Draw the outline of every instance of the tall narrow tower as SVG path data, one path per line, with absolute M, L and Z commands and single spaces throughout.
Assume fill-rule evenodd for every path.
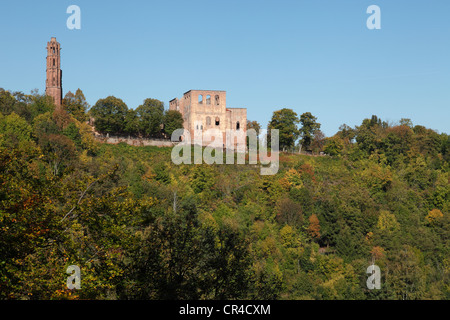
M 57 42 L 55 37 L 52 37 L 50 42 L 48 42 L 47 47 L 47 66 L 46 73 L 47 77 L 46 84 L 46 95 L 53 97 L 56 106 L 61 106 L 62 100 L 62 72 L 60 62 L 60 44 Z

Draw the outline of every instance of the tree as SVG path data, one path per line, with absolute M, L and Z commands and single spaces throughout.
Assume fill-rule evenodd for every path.
M 92 127 L 87 123 L 85 122 L 80 122 L 76 120 L 74 122 L 78 129 L 79 129 L 79 133 L 81 137 L 81 147 L 85 150 L 91 155 L 95 155 L 98 149 L 98 143 L 95 139 L 92 133 L 93 133 Z
M 317 118 L 313 116 L 310 112 L 305 112 L 307 113 L 303 113 L 300 117 L 300 121 L 301 127 L 299 131 L 299 135 L 300 133 L 302 147 L 303 147 L 307 150 L 309 150 L 314 139 L 314 136 L 316 133 L 320 128 L 321 124 L 317 122 Z
M 438 133 L 430 129 L 428 129 L 422 126 L 416 125 L 413 129 L 414 133 L 415 133 L 413 141 L 413 148 L 424 155 L 430 155 L 434 157 L 438 154 L 441 148 L 441 139 Z
M 183 125 L 184 121 L 182 115 L 179 111 L 175 110 L 167 110 L 164 115 L 164 129 L 165 133 L 169 136 L 171 136 L 174 131 L 178 129 L 183 129 Z
M 18 143 L 31 140 L 32 132 L 32 127 L 22 118 L 13 112 L 9 115 L 5 117 L 0 118 L 0 134 L 4 135 L 10 141 L 14 143 Z
M 336 135 L 340 137 L 342 139 L 347 143 L 352 143 L 356 135 L 356 133 L 355 129 L 352 128 L 346 124 L 342 124 L 339 128 L 339 130 L 337 134 Z
M 412 119 L 406 118 L 402 118 L 401 120 L 400 118 L 399 124 L 402 126 L 406 126 L 410 128 L 411 129 L 413 128 L 413 124 L 411 120 Z
M 0 112 L 4 115 L 8 115 L 14 111 L 14 105 L 16 104 L 16 100 L 15 98 L 10 92 L 6 91 L 2 88 L 0 88 Z
M 30 296 L 30 291 L 25 290 L 26 280 L 31 280 L 30 286 L 35 285 L 37 279 L 30 276 L 25 266 L 26 260 L 31 260 L 37 250 L 47 247 L 49 237 L 54 239 L 55 233 L 59 232 L 55 222 L 55 213 L 49 202 L 48 193 L 55 190 L 45 178 L 40 179 L 33 174 L 30 164 L 30 158 L 36 160 L 40 153 L 32 153 L 29 149 L 25 151 L 27 158 L 23 157 L 17 148 L 4 147 L 0 137 L 0 186 L 0 279 L 0 299 L 16 299 Z M 46 264 L 45 268 L 47 275 L 51 267 Z M 47 282 L 44 287 L 49 287 Z
M 385 230 L 388 232 L 392 232 L 398 230 L 400 227 L 399 223 L 398 223 L 396 218 L 395 215 L 386 210 L 381 210 L 379 216 L 377 224 L 377 228 L 381 230 Z
M 136 111 L 137 110 L 129 109 L 126 114 L 125 119 L 125 125 L 124 132 L 129 135 L 138 136 L 140 135 L 139 118 Z
M 72 140 L 77 147 L 81 148 L 82 144 L 82 139 L 79 128 L 78 128 L 74 122 L 72 122 L 63 130 L 62 134 Z
M 32 112 L 30 105 L 31 103 L 31 96 L 23 94 L 22 92 L 14 92 L 10 95 L 14 98 L 14 104 L 11 104 L 12 102 L 8 96 L 3 95 L 3 106 L 2 106 L 5 116 L 8 112 L 13 111 L 18 115 L 30 122 L 33 119 Z
M 196 166 L 193 170 L 192 176 L 190 180 L 193 191 L 197 194 L 202 192 L 205 191 L 209 191 L 214 184 L 214 177 L 211 169 L 207 166 L 199 165 L 201 166 Z
M 52 134 L 56 134 L 60 132 L 59 128 L 57 126 L 53 120 L 52 118 L 52 114 L 49 112 L 45 113 L 38 116 L 33 120 L 33 130 L 34 136 L 38 139 L 39 139 L 45 135 Z
M 27 96 L 26 100 L 30 100 L 29 108 L 31 112 L 31 119 L 26 119 L 29 120 L 33 119 L 40 114 L 42 114 L 48 112 L 52 112 L 54 111 L 56 106 L 55 105 L 52 97 L 45 95 L 40 95 L 37 90 L 33 90 L 35 91 L 32 91 L 30 96 Z
M 441 143 L 441 153 L 443 156 L 445 161 L 450 162 L 450 135 L 449 135 L 445 133 L 441 133 L 440 137 Z
M 372 115 L 370 119 L 367 118 L 363 120 L 362 124 L 356 128 L 356 139 L 359 149 L 369 154 L 375 151 L 379 146 L 381 142 L 381 134 L 384 129 L 388 127 L 388 124 L 380 119 L 376 115 Z
M 318 153 L 324 151 L 324 147 L 326 142 L 326 139 L 324 133 L 320 130 L 316 130 L 316 131 L 314 134 L 313 140 L 311 144 L 311 148 L 313 152 Z
M 98 132 L 102 133 L 115 134 L 121 134 L 125 132 L 125 119 L 127 114 L 128 108 L 126 104 L 120 99 L 113 96 L 110 96 L 104 99 L 99 99 L 95 105 L 91 109 L 91 113 L 94 118 L 95 124 L 95 128 Z
M 303 221 L 303 215 L 301 205 L 292 201 L 290 198 L 281 198 L 277 203 L 276 207 L 277 211 L 277 215 L 276 217 L 279 222 L 298 227 L 302 225 Z
M 156 99 L 149 98 L 144 100 L 143 104 L 139 106 L 136 110 L 137 114 L 139 118 L 139 125 L 140 131 L 144 134 L 148 136 L 158 136 L 161 132 L 161 125 L 163 124 L 164 112 L 164 103 Z
M 247 130 L 251 129 L 255 130 L 257 135 L 259 135 L 259 133 L 261 129 L 261 125 L 257 121 L 253 121 L 249 120 L 247 122 Z
M 320 223 L 318 218 L 316 214 L 312 214 L 309 218 L 309 224 L 308 229 L 307 229 L 309 234 L 313 239 L 317 239 L 320 238 Z
M 53 111 L 52 115 L 52 119 L 60 131 L 64 130 L 69 124 L 73 122 L 73 118 L 67 113 L 67 111 L 62 108 L 57 108 Z
M 70 90 L 66 95 L 63 100 L 63 105 L 65 110 L 75 118 L 81 122 L 87 121 L 87 117 L 86 113 L 89 108 L 89 104 L 87 102 L 82 90 L 78 89 L 74 95 Z
M 341 154 L 343 149 L 343 143 L 342 139 L 341 139 L 335 135 L 334 137 L 328 138 L 326 140 L 324 150 L 325 153 L 331 156 L 336 156 Z
M 141 299 L 235 299 L 245 297 L 249 283 L 248 271 L 250 264 L 247 243 L 237 231 L 226 225 L 220 225 L 217 229 L 200 223 L 195 198 L 188 197 L 182 200 L 176 214 L 172 211 L 157 216 L 155 222 L 145 230 L 139 242 L 133 262 L 130 277 L 134 280 L 133 291 L 134 298 Z
M 386 156 L 389 164 L 393 164 L 398 159 L 403 156 L 407 156 L 407 152 L 410 150 L 411 146 L 413 132 L 409 127 L 405 125 L 401 125 L 386 129 L 385 132 L 386 136 L 382 139 L 379 147 L 382 149 Z
M 403 247 L 392 252 L 390 256 L 390 260 L 388 264 L 389 272 L 386 277 L 385 281 L 394 295 L 396 299 L 407 300 L 422 300 L 426 292 L 426 270 L 423 265 L 422 254 L 419 249 L 412 247 L 408 245 L 404 245 Z
M 51 167 L 52 174 L 55 176 L 59 175 L 62 167 L 75 157 L 75 147 L 73 142 L 67 137 L 63 135 L 50 134 L 50 135 L 44 137 L 40 140 L 40 144 L 45 152 L 47 160 Z
M 430 211 L 426 217 L 427 222 L 432 225 L 436 223 L 436 222 L 444 217 L 443 213 L 438 209 L 434 209 Z
M 299 122 L 298 115 L 291 109 L 284 108 L 274 112 L 271 120 L 268 126 L 269 133 L 270 135 L 270 130 L 275 129 L 279 130 L 279 143 L 280 149 L 284 150 L 288 149 L 293 148 L 297 139 L 299 135 L 299 131 L 297 125 Z
M 333 157 L 280 156 L 280 174 L 262 177 L 254 166 L 198 166 L 171 165 L 170 150 L 163 148 L 140 148 L 122 144 L 114 145 L 97 143 L 88 124 L 77 120 L 63 108 L 35 110 L 36 95 L 13 94 L 16 103 L 4 114 L 0 111 L 0 299 L 323 299 L 450 299 L 450 293 L 450 237 L 448 152 L 450 148 L 448 135 L 435 132 L 422 126 L 387 125 L 376 117 L 366 119 L 358 132 L 364 143 L 350 143 L 351 129 L 344 127 L 327 142 L 326 149 L 343 156 Z M 374 261 L 382 271 L 382 290 L 366 290 L 366 267 Z M 65 272 L 68 265 L 78 265 L 82 271 L 82 290 L 67 290 Z M 139 118 L 134 110 L 128 110 L 125 117 L 125 130 L 130 133 Z M 366 153 L 372 144 L 375 151 L 368 157 Z
M 261 125 L 257 121 L 253 121 L 247 120 L 247 133 L 249 129 L 250 131 L 251 129 L 256 131 L 256 137 L 260 137 L 259 136 L 261 129 Z M 247 136 L 246 138 L 246 142 L 249 147 L 250 147 L 250 136 Z M 270 133 L 270 131 L 268 134 L 269 137 Z

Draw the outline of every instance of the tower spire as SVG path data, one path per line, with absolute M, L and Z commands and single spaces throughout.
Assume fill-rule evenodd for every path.
M 62 102 L 62 74 L 60 56 L 60 52 L 61 48 L 55 37 L 52 37 L 50 42 L 47 43 L 47 62 L 46 77 L 47 75 L 46 84 L 46 95 L 51 96 L 54 100 L 55 106 L 61 106 Z

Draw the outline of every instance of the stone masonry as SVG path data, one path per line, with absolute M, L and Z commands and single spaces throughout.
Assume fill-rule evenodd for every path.
M 52 37 L 50 42 L 47 43 L 47 58 L 46 81 L 46 95 L 52 97 L 56 106 L 61 106 L 62 102 L 62 72 L 61 67 L 60 52 L 61 48 L 55 37 Z
M 221 130 L 225 144 L 226 137 L 226 130 L 242 130 L 245 134 L 247 121 L 247 108 L 228 108 L 226 105 L 226 92 L 217 90 L 191 90 L 184 93 L 183 98 L 179 98 L 172 99 L 169 103 L 169 109 L 178 111 L 182 114 L 184 121 L 184 129 L 189 131 L 193 140 L 195 131 L 213 129 Z M 209 141 L 203 141 L 205 145 Z

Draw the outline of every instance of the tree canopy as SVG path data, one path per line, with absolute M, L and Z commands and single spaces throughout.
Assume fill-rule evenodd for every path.
M 0 91 L 0 299 L 359 299 L 450 299 L 450 208 L 449 135 L 406 121 L 391 125 L 374 116 L 363 120 L 359 127 L 342 126 L 334 136 L 324 139 L 327 156 L 314 157 L 302 154 L 284 153 L 280 155 L 280 168 L 276 175 L 263 176 L 254 165 L 176 165 L 171 162 L 171 148 L 136 147 L 125 144 L 110 145 L 94 141 L 89 125 L 64 108 L 55 108 L 51 101 L 35 92 L 29 95 Z M 114 112 L 132 121 L 136 117 L 119 98 L 109 97 L 95 104 L 95 114 L 108 118 Z M 366 268 L 374 263 L 381 269 L 381 290 L 368 290 Z M 67 267 L 77 265 L 82 271 L 81 290 L 67 289 Z M 274 126 L 281 123 L 298 125 L 300 121 L 293 111 L 276 112 Z M 105 129 L 118 123 L 104 121 Z M 171 113 L 174 119 L 179 121 L 179 114 Z
M 293 148 L 297 139 L 299 135 L 299 131 L 297 125 L 299 121 L 297 113 L 292 110 L 293 109 L 284 108 L 274 112 L 271 120 L 268 126 L 268 130 L 276 129 L 279 130 L 279 141 L 280 149 L 286 149 Z

